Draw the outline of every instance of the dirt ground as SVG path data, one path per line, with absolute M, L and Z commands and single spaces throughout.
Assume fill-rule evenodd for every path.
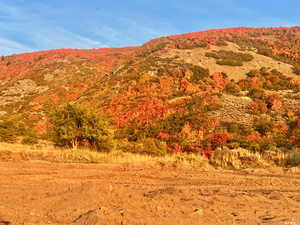
M 116 165 L 110 164 L 74 164 L 52 163 L 40 161 L 33 161 L 29 162 L 0 162 L 0 225 L 56 225 L 61 224 L 84 225 L 175 225 L 180 224 L 189 225 L 222 225 L 233 224 L 254 225 L 258 224 L 295 225 L 300 224 L 300 173 L 285 173 L 282 169 L 233 171 L 227 170 L 181 168 L 164 164 L 141 165 L 123 164 Z

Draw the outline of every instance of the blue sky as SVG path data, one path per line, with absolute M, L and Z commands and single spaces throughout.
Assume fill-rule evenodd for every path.
M 300 25 L 300 2 L 296 0 L 250 0 L 168 0 L 66 0 L 0 0 L 0 55 L 6 55 L 10 54 L 60 48 L 90 48 L 115 47 L 139 45 L 153 38 L 171 34 L 191 32 L 214 28 L 247 26 L 256 27 L 285 26 L 295 26 Z

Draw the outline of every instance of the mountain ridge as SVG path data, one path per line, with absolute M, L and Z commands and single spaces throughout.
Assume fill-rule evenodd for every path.
M 230 132 L 228 123 L 235 123 L 238 117 L 250 118 L 250 123 L 240 122 L 253 128 L 249 135 L 257 134 L 255 123 L 264 116 L 271 120 L 270 115 L 276 114 L 276 119 L 288 125 L 287 114 L 291 113 L 297 117 L 299 101 L 300 41 L 300 27 L 287 27 L 270 28 L 249 28 L 245 27 L 209 30 L 156 38 L 140 46 L 83 50 L 73 49 L 60 49 L 0 57 L 0 114 L 5 119 L 11 117 L 42 133 L 47 129 L 47 113 L 56 105 L 64 105 L 68 103 L 80 103 L 90 105 L 97 111 L 106 114 L 115 125 L 119 137 L 126 138 L 132 141 L 137 141 L 144 137 L 166 141 L 173 149 L 177 146 L 188 149 L 192 146 L 203 146 L 200 148 L 212 148 L 204 144 L 215 133 Z M 240 105 L 236 99 L 250 98 L 246 105 Z M 289 141 L 296 131 L 292 128 L 286 134 Z M 160 137 L 161 132 L 168 134 L 171 138 L 167 140 Z M 232 104 L 233 110 L 229 110 L 228 105 Z M 195 136 L 192 139 L 186 135 Z M 188 144 L 183 141 L 188 138 Z

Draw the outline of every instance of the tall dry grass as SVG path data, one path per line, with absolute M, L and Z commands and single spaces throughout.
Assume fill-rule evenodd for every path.
M 199 155 L 179 153 L 175 154 L 168 154 L 164 156 L 154 156 L 143 154 L 137 154 L 115 150 L 111 152 L 99 152 L 86 149 L 68 149 L 56 148 L 50 145 L 38 145 L 34 146 L 17 144 L 0 143 L 0 161 L 38 160 L 44 160 L 52 162 L 77 163 L 110 163 L 114 164 L 125 163 L 173 163 L 177 165 L 184 165 L 194 167 L 206 167 L 210 164 L 217 167 L 234 169 L 253 168 L 265 168 L 275 166 L 300 166 L 300 152 L 283 153 L 277 152 L 254 153 L 245 149 L 240 148 L 232 150 L 226 149 L 217 149 L 209 160 Z
M 115 150 L 111 152 L 100 152 L 94 151 L 87 149 L 67 149 L 55 148 L 52 146 L 31 146 L 27 145 L 17 144 L 0 143 L 0 160 L 16 160 L 44 160 L 54 162 L 88 163 L 149 163 L 153 162 L 164 163 L 173 163 L 195 167 L 206 167 L 208 164 L 208 160 L 198 155 L 179 153 L 181 154 L 173 154 L 162 156 L 154 156 L 143 154 L 137 154 Z

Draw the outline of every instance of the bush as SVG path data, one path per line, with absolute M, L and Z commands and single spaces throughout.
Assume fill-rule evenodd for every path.
M 242 62 L 238 60 L 228 59 L 220 59 L 222 60 L 218 60 L 216 63 L 220 65 L 236 66 L 242 66 L 243 64 Z
M 298 75 L 300 75 L 300 66 L 294 66 L 293 68 L 293 72 Z
M 211 142 L 212 149 L 216 149 L 217 147 L 221 147 L 227 143 L 231 138 L 231 135 L 227 132 L 216 132 L 218 133 L 213 133 L 209 138 L 210 144 Z
M 225 89 L 224 89 L 226 93 L 234 95 L 239 95 L 240 91 L 241 93 L 241 88 L 233 81 L 229 82 L 226 86 Z
M 19 128 L 18 130 L 18 126 L 14 121 L 6 120 L 1 120 L 0 123 L 0 142 L 2 142 L 15 143 L 17 139 L 17 136 L 20 135 Z
M 255 99 L 264 99 L 265 95 L 265 91 L 263 89 L 255 88 L 252 88 L 250 91 L 249 89 L 248 96 Z
M 52 139 L 56 145 L 61 146 L 66 146 L 75 148 L 80 147 L 87 147 L 103 151 L 110 151 L 113 147 L 113 140 L 112 142 L 113 133 L 112 129 L 108 121 L 101 116 L 92 111 L 88 108 L 84 106 L 80 105 L 70 105 L 62 107 L 57 108 L 50 116 L 49 120 L 52 125 L 50 133 Z
M 261 75 L 260 71 L 258 70 L 250 70 L 247 74 L 246 72 L 246 76 L 251 78 L 254 77 L 260 77 Z
M 257 119 L 259 120 L 255 121 L 254 127 L 256 131 L 257 131 L 262 135 L 266 135 L 267 133 L 272 131 L 273 129 L 273 122 L 271 121 L 269 121 L 265 119 Z
M 272 55 L 272 51 L 268 49 L 264 48 L 258 48 L 257 53 L 265 56 L 271 57 Z
M 33 145 L 38 144 L 38 140 L 39 140 L 37 136 L 27 136 L 23 137 L 21 144 L 22 142 L 22 144 Z
M 204 79 L 204 78 L 209 76 L 209 70 L 199 66 L 193 66 L 191 69 L 193 73 L 193 75 L 191 77 L 191 82 L 198 84 L 199 82 L 200 81 Z
M 230 51 L 221 50 L 219 51 L 214 51 L 206 53 L 205 56 L 214 58 L 218 61 L 216 63 L 220 65 L 238 66 L 242 66 L 243 64 L 243 62 L 248 62 L 254 59 L 252 55 L 245 53 L 236 52 Z
M 286 158 L 285 161 L 286 166 L 300 166 L 300 152 L 291 152 L 293 153 L 289 153 Z
M 262 114 L 267 113 L 268 109 L 266 104 L 261 100 L 257 99 L 259 100 L 256 100 L 249 104 L 248 107 L 251 113 L 256 114 Z
M 167 144 L 163 141 L 153 138 L 144 138 L 139 141 L 133 142 L 120 142 L 120 146 L 119 147 L 122 151 L 127 152 L 142 154 L 147 154 L 155 156 L 162 156 L 166 154 L 168 149 Z

